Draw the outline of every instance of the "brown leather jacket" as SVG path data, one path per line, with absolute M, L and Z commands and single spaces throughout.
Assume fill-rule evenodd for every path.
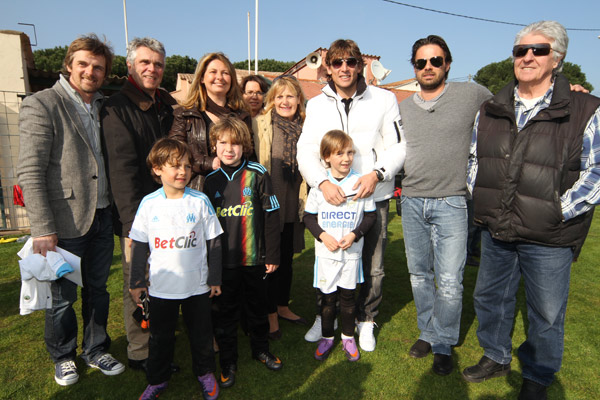
M 187 143 L 189 145 L 192 155 L 192 178 L 188 187 L 198 190 L 202 190 L 203 177 L 212 171 L 212 165 L 215 155 L 210 149 L 208 145 L 208 134 L 209 128 L 205 122 L 206 115 L 196 109 L 188 109 L 180 107 L 173 111 L 174 120 L 168 136 Z
M 192 109 L 187 109 L 183 107 L 179 107 L 173 111 L 174 121 L 168 136 L 187 143 L 190 148 L 192 155 L 192 178 L 188 186 L 193 189 L 202 191 L 203 182 L 206 175 L 214 170 L 212 168 L 213 161 L 216 156 L 209 146 L 209 141 L 208 137 L 211 123 L 207 125 L 206 121 L 210 121 L 207 115 L 196 108 Z M 248 127 L 252 136 L 252 127 L 250 114 L 245 111 L 239 111 L 238 116 Z M 256 158 L 253 153 L 249 158 L 253 162 Z

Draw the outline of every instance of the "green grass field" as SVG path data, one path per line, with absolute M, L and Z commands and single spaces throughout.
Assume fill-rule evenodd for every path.
M 313 359 L 315 344 L 305 342 L 303 338 L 306 328 L 281 321 L 283 339 L 271 343 L 271 351 L 284 361 L 282 372 L 271 372 L 250 358 L 248 339 L 240 335 L 240 356 L 236 385 L 221 392 L 221 399 L 484 399 L 515 399 L 521 386 L 520 366 L 515 354 L 512 364 L 513 371 L 509 376 L 478 384 L 467 383 L 460 376 L 462 369 L 477 362 L 482 354 L 476 338 L 477 321 L 474 314 L 472 296 L 478 268 L 466 266 L 464 278 L 464 295 L 460 342 L 454 349 L 455 371 L 447 377 L 436 376 L 431 370 L 432 356 L 416 361 L 406 354 L 418 335 L 415 311 L 406 264 L 400 217 L 396 216 L 394 201 L 390 208 L 389 236 L 385 260 L 384 298 L 377 321 L 379 328 L 375 330 L 378 343 L 375 352 L 362 354 L 360 361 L 353 363 L 346 361 L 340 344 L 324 363 Z M 43 338 L 44 315 L 42 311 L 20 317 L 18 307 L 20 280 L 16 253 L 21 244 L 0 244 L 0 362 L 0 399 L 137 399 L 146 385 L 145 374 L 129 369 L 119 376 L 110 377 L 88 368 L 81 360 L 77 360 L 80 378 L 76 386 L 58 387 L 53 378 L 54 368 L 45 349 Z M 598 278 L 600 254 L 600 217 L 596 217 L 579 261 L 573 264 L 570 295 L 565 330 L 565 350 L 562 370 L 548 392 L 550 399 L 600 399 L 600 374 L 593 363 L 600 358 L 600 282 Z M 295 259 L 291 306 L 294 311 L 310 320 L 314 317 L 314 290 L 311 286 L 313 258 L 312 241 L 307 232 L 307 249 Z M 122 361 L 126 361 L 126 341 L 122 316 L 122 276 L 120 268 L 120 250 L 117 243 L 108 285 L 111 296 L 109 332 L 113 340 L 111 353 Z M 183 369 L 172 377 L 169 389 L 161 395 L 161 399 L 202 399 L 199 386 L 191 372 L 189 349 L 186 335 L 181 323 L 176 344 L 176 361 Z M 515 350 L 524 339 L 525 310 L 524 295 L 520 290 L 513 336 Z

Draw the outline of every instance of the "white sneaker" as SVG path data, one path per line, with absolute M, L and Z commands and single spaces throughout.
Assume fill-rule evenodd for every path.
M 315 319 L 315 321 L 311 328 L 308 330 L 304 337 L 305 340 L 309 342 L 315 342 L 319 341 L 322 337 L 321 316 L 317 315 Z
M 74 384 L 77 382 L 79 377 L 75 363 L 73 360 L 69 360 L 61 362 L 55 364 L 55 380 L 58 384 L 62 386 L 66 386 Z
M 373 333 L 373 330 L 376 325 L 373 321 L 367 321 L 363 322 L 358 322 L 357 327 L 359 335 L 359 343 L 361 350 L 369 352 L 374 351 L 376 344 L 376 340 Z
M 318 342 L 322 338 L 321 315 L 317 315 L 314 323 L 305 335 L 305 340 L 309 342 Z M 334 330 L 338 329 L 337 317 L 334 321 Z

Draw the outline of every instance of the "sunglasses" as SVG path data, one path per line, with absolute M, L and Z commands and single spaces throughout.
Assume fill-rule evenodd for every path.
M 441 56 L 437 56 L 429 59 L 416 59 L 414 65 L 417 70 L 421 70 L 425 68 L 428 60 L 432 66 L 436 68 L 440 68 L 444 63 L 444 58 Z
M 513 51 L 512 53 L 514 58 L 524 57 L 531 48 L 534 56 L 547 56 L 552 49 L 550 43 L 543 43 L 540 44 L 517 45 L 513 47 Z
M 344 61 L 349 68 L 354 68 L 358 65 L 358 61 L 357 59 L 353 57 L 348 57 L 350 58 L 342 59 L 335 59 L 331 61 L 331 65 L 332 67 L 337 69 L 342 67 Z

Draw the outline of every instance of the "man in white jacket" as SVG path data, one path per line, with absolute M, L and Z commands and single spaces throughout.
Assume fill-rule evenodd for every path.
M 320 188 L 329 204 L 340 205 L 348 199 L 364 198 L 373 195 L 376 205 L 377 221 L 365 237 L 363 255 L 364 282 L 361 287 L 357 301 L 357 315 L 360 347 L 365 351 L 374 351 L 376 341 L 373 334 L 374 322 L 382 296 L 382 281 L 384 274 L 383 258 L 387 237 L 387 227 L 389 203 L 394 187 L 394 177 L 403 165 L 405 157 L 405 145 L 401 138 L 403 134 L 397 102 L 393 93 L 367 84 L 361 73 L 365 64 L 361 53 L 355 41 L 340 39 L 332 43 L 325 58 L 330 83 L 322 89 L 323 93 L 308 102 L 303 130 L 299 140 L 297 156 L 300 172 L 311 187 Z M 331 129 L 341 129 L 352 137 L 356 150 L 353 167 L 361 176 L 351 193 L 344 193 L 339 186 L 328 181 L 324 165 L 319 158 L 320 140 Z M 321 339 L 320 315 L 305 338 L 311 342 Z

